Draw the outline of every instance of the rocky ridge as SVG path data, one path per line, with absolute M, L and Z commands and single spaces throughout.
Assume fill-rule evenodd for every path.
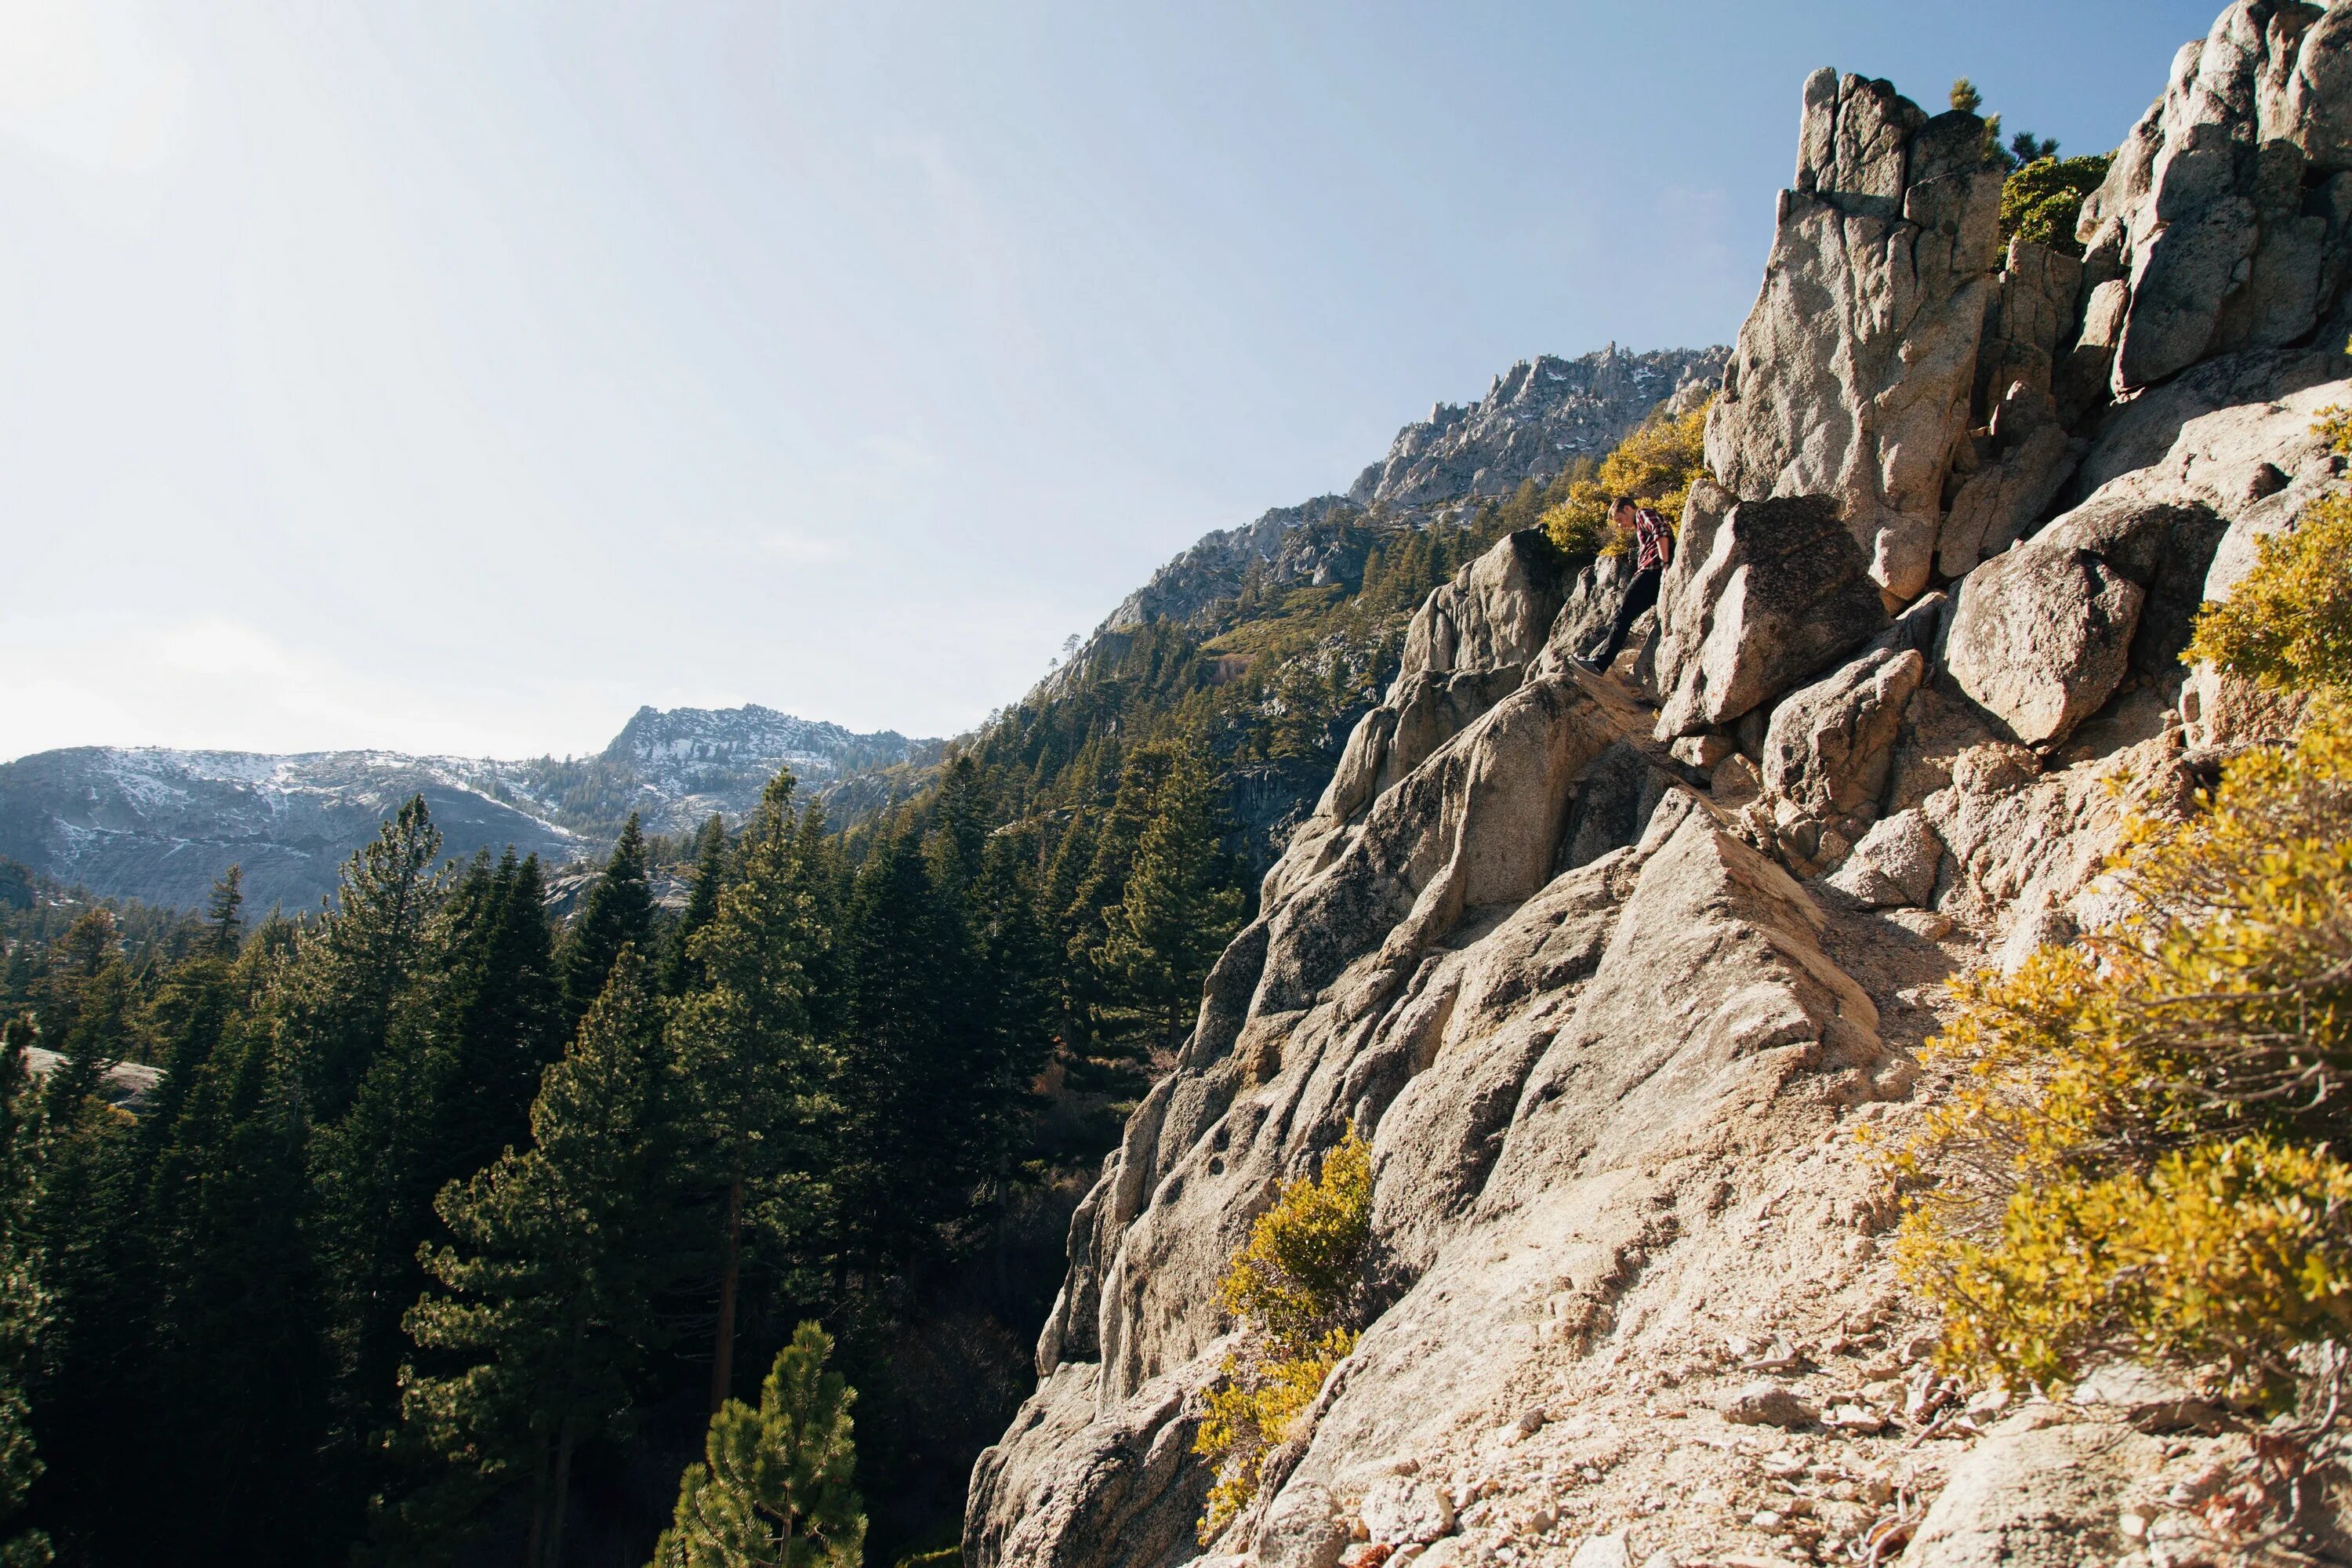
M 1440 512 L 1466 502 L 1508 496 L 1525 479 L 1548 480 L 1577 457 L 1604 457 L 1655 407 L 1680 393 L 1713 386 L 1727 352 L 1721 348 L 1629 353 L 1613 344 L 1572 359 L 1546 355 L 1519 363 L 1495 378 L 1484 398 L 1470 405 L 1437 403 L 1426 418 L 1401 428 L 1386 458 L 1364 469 L 1345 496 L 1325 495 L 1295 506 L 1271 509 L 1248 526 L 1212 532 L 1162 567 L 1116 608 L 1094 637 L 1129 633 L 1157 617 L 1190 623 L 1210 606 L 1236 594 L 1255 566 L 1276 589 L 1360 580 L 1372 534 L 1349 526 L 1377 507 L 1387 528 L 1424 526 Z
M 1430 597 L 1414 618 L 1401 672 L 1264 886 L 1261 912 L 1213 969 L 1192 1039 L 1136 1114 L 1072 1226 L 1069 1276 L 1038 1346 L 1038 1388 L 972 1475 L 963 1552 L 976 1568 L 1673 1563 L 1826 1561 L 2184 1566 L 2215 1560 L 2201 1505 L 2240 1439 L 2182 1430 L 2179 1402 L 2120 1370 L 2063 1406 L 1952 1386 L 1923 1363 L 1932 1338 L 1878 1251 L 1895 1212 L 1853 1134 L 1901 1131 L 1937 1095 L 1915 1061 L 1954 970 L 2016 960 L 2114 911 L 2100 872 L 2130 808 L 2179 809 L 2227 748 L 2278 736 L 2293 715 L 2178 654 L 2198 603 L 2227 595 L 2265 534 L 2345 480 L 2312 421 L 2352 395 L 2341 261 L 2352 101 L 2345 9 L 2241 0 L 2189 47 L 2083 220 L 2084 259 L 1997 239 L 1998 182 L 1974 158 L 1979 121 L 1924 113 L 1885 83 L 1822 71 L 1804 84 L 1796 179 L 1780 198 L 1770 268 L 1708 425 L 1713 484 L 1694 490 L 1658 610 L 1607 673 L 1571 663 L 1624 584 L 1610 563 L 1573 572 L 1537 534 L 1512 535 Z M 1259 1212 L 1353 1124 L 1370 1138 L 1385 1304 L 1267 1466 L 1257 1503 L 1205 1548 L 1192 1536 L 1210 1479 L 1191 1441 L 1225 1343 L 1211 1287 Z
M 869 736 L 749 705 L 733 710 L 641 709 L 600 756 L 582 761 L 417 757 L 376 750 L 284 755 L 146 748 L 74 748 L 37 753 L 0 765 L 0 855 L 96 893 L 185 908 L 202 907 L 214 880 L 232 864 L 241 864 L 245 894 L 256 908 L 310 909 L 333 890 L 341 865 L 409 795 L 423 794 L 452 857 L 513 847 L 554 867 L 603 854 L 626 812 L 639 811 L 648 831 L 688 833 L 714 811 L 733 818 L 749 810 L 779 767 L 789 766 L 815 790 L 884 788 L 887 770 L 934 761 L 942 743 L 877 732 Z

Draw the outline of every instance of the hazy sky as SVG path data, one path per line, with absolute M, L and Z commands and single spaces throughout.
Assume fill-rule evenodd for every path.
M 78 742 L 301 749 L 360 745 L 507 755 L 597 750 L 637 705 L 760 703 L 858 727 L 949 733 L 1024 691 L 1057 647 L 1200 533 L 1345 484 L 1434 399 L 1467 400 L 1522 356 L 1727 342 L 1755 293 L 1806 71 L 1822 63 L 1886 77 L 1931 109 L 1967 73 L 2007 120 L 2089 153 L 2119 140 L 2219 0 L 1601 4 L 0 4 L 0 758 Z

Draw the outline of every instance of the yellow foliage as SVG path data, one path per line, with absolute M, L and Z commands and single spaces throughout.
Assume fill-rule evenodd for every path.
M 2137 822 L 2118 863 L 2137 912 L 2084 945 L 2042 949 L 2009 977 L 1984 971 L 1957 984 L 1959 1014 L 1929 1053 L 1956 1070 L 1956 1089 L 1891 1161 L 1896 1171 L 1923 1184 L 1897 1239 L 1900 1268 L 1944 1310 L 1950 1364 L 2016 1383 L 2063 1384 L 2099 1356 L 2125 1353 L 2215 1367 L 2231 1394 L 2278 1404 L 2293 1387 L 2293 1347 L 2352 1328 L 2352 1174 L 2331 1150 L 2347 1131 L 2352 1063 L 2352 727 L 2331 703 L 2291 751 L 2252 752 L 2230 763 L 2207 811 L 2185 823 Z
M 1339 1143 L 1326 1153 L 1318 1176 L 1289 1183 L 1260 1218 L 1217 1286 L 1218 1305 L 1241 1330 L 1238 1346 L 1223 1363 L 1221 1384 L 1208 1394 L 1206 1415 L 1194 1438 L 1194 1451 L 1218 1462 L 1217 1479 L 1198 1533 L 1205 1545 L 1255 1496 L 1265 1456 L 1288 1436 L 1293 1423 L 1315 1398 L 1329 1372 L 1355 1348 L 1370 1235 L 1370 1149 L 1351 1124 Z
M 1610 499 L 1622 493 L 1658 510 L 1671 525 L 1678 523 L 1692 481 L 1705 471 L 1703 436 L 1709 401 L 1678 418 L 1655 410 L 1588 476 L 1571 475 L 1567 496 L 1545 512 L 1542 522 L 1556 544 L 1570 554 L 1616 553 L 1625 549 L 1627 541 L 1610 526 L 1607 514 Z
M 2209 661 L 2281 690 L 2352 687 L 2352 497 L 2331 496 L 2307 507 L 2292 532 L 2262 537 L 2257 565 L 2233 587 L 2230 599 L 2208 606 L 2185 658 Z

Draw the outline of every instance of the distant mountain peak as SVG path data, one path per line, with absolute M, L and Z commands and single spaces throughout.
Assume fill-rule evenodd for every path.
M 1385 458 L 1365 468 L 1349 490 L 1349 500 L 1422 507 L 1451 500 L 1507 496 L 1526 479 L 1548 480 L 1578 457 L 1604 457 L 1652 409 L 1688 384 L 1718 381 L 1729 351 L 1726 347 L 1629 352 L 1613 343 L 1573 359 L 1544 354 L 1517 363 L 1494 378 L 1484 398 L 1473 405 L 1435 404 L 1428 417 L 1400 429 Z

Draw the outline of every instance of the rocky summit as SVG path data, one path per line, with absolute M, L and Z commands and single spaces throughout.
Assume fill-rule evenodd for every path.
M 2080 219 L 2081 257 L 2001 235 L 1981 121 L 1925 111 L 1889 83 L 1823 69 L 1801 86 L 1794 178 L 1780 196 L 1766 281 L 1729 358 L 1659 606 L 1606 672 L 1572 661 L 1629 581 L 1613 559 L 1576 568 L 1531 533 L 1507 537 L 1421 606 L 1398 674 L 1264 884 L 1260 911 L 1217 961 L 1181 1058 L 1137 1110 L 1071 1228 L 1068 1277 L 1037 1347 L 1035 1391 L 972 1473 L 962 1551 L 972 1568 L 1250 1568 L 1902 1561 L 1919 1565 L 2200 1563 L 2201 1481 L 2244 1437 L 2213 1434 L 2131 1372 L 2090 1379 L 2068 1404 L 1951 1384 L 1924 1360 L 1936 1337 L 1880 1249 L 1896 1212 L 1855 1136 L 1916 1127 L 1938 1087 L 1916 1064 L 1957 972 L 2007 965 L 2117 910 L 2105 863 L 2136 805 L 2185 802 L 2231 749 L 2281 736 L 2293 715 L 2234 678 L 2178 662 L 2198 605 L 2227 598 L 2269 535 L 2345 480 L 2315 420 L 2352 398 L 2344 287 L 2352 210 L 2352 10 L 2245 0 L 2189 45 Z M 1265 1463 L 1254 1500 L 1205 1544 L 1195 1536 L 1213 1476 L 1194 1443 L 1230 1341 L 1214 1285 L 1261 1213 L 1353 1127 L 1371 1142 L 1372 1245 L 1388 1285 L 1379 1310 Z M 1472 419 L 1441 412 L 1357 490 L 1409 499 Z

